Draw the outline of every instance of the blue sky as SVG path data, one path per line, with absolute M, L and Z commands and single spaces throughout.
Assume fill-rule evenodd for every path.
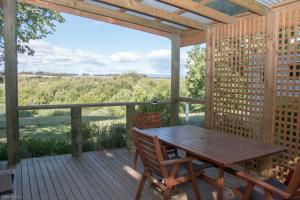
M 37 41 L 31 41 L 30 45 L 36 52 L 34 56 L 19 55 L 19 71 L 46 71 L 51 72 L 100 74 L 117 73 L 136 72 L 151 75 L 167 76 L 170 75 L 170 49 L 171 47 L 169 39 L 162 37 L 110 24 L 84 18 L 66 14 L 62 14 L 66 21 L 62 24 L 57 24 L 56 32 L 52 35 L 47 36 L 45 39 Z M 187 52 L 191 47 L 181 48 L 181 74 L 185 75 L 185 63 Z

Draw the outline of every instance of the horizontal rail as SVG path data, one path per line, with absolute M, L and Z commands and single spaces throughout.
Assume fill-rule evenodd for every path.
M 39 105 L 34 105 L 20 106 L 19 105 L 18 110 L 31 110 L 50 109 L 66 109 L 79 108 L 98 107 L 102 107 L 121 106 L 129 106 L 146 105 L 153 104 L 151 105 L 164 104 L 169 104 L 172 102 L 168 100 L 164 100 L 166 101 L 156 101 L 138 102 L 109 102 L 101 103 L 83 104 L 65 104 Z
M 180 97 L 179 100 L 179 102 L 184 102 L 194 104 L 205 104 L 205 98 L 192 98 L 184 97 Z

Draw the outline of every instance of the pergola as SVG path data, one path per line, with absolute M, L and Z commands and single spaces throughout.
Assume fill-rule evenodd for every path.
M 206 43 L 207 54 L 206 63 L 206 98 L 202 102 L 206 105 L 205 118 L 205 128 L 220 130 L 229 133 L 289 147 L 288 153 L 277 159 L 291 164 L 295 162 L 295 157 L 299 156 L 300 144 L 300 97 L 299 93 L 300 81 L 300 2 L 296 0 L 19 0 L 18 2 L 26 3 L 67 13 L 97 20 L 158 35 L 170 39 L 172 44 L 171 79 L 171 125 L 176 125 L 178 121 L 178 106 L 180 101 L 188 100 L 179 96 L 180 62 L 180 47 L 196 44 Z M 4 21 L 5 61 L 6 96 L 8 157 L 9 164 L 18 162 L 18 112 L 20 108 L 18 102 L 17 60 L 16 41 L 16 0 L 3 0 Z M 271 165 L 270 160 L 261 165 Z M 29 108 L 34 110 L 34 106 Z

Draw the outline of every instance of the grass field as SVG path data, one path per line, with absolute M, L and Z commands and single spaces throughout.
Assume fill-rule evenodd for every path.
M 62 138 L 66 137 L 66 133 L 70 132 L 71 129 L 70 124 L 71 124 L 70 120 L 70 116 L 67 112 L 66 115 L 56 116 L 40 116 L 40 115 L 33 117 L 20 117 L 20 138 L 26 137 L 42 139 L 48 139 L 54 137 L 58 138 Z M 125 116 L 91 116 L 83 115 L 83 122 L 97 122 L 104 125 L 111 124 L 125 124 Z M 187 123 L 183 114 L 180 114 L 180 125 L 187 124 L 191 124 L 199 126 L 204 126 L 204 113 L 191 113 Z M 5 143 L 6 141 L 5 118 L 3 114 L 0 117 L 0 143 Z

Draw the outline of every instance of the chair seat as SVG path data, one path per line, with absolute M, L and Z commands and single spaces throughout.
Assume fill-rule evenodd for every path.
M 184 176 L 189 175 L 189 172 L 187 164 L 181 164 L 177 172 L 176 177 L 176 178 Z M 203 170 L 210 167 L 213 167 L 213 165 L 209 163 L 205 163 L 199 164 L 192 163 L 194 171 L 197 172 L 201 170 Z M 172 172 L 173 166 L 168 166 L 168 168 L 167 168 L 169 175 Z
M 273 178 L 271 178 L 264 181 L 265 182 L 273 186 L 282 190 L 286 190 L 288 186 L 284 184 Z M 264 192 L 263 191 L 259 191 L 255 189 L 254 188 L 250 196 L 252 200 L 264 200 L 265 198 Z M 275 195 L 273 198 L 275 200 L 281 200 L 281 198 Z M 239 191 L 243 192 L 245 191 L 245 187 L 243 187 L 239 189 L 241 190 Z

